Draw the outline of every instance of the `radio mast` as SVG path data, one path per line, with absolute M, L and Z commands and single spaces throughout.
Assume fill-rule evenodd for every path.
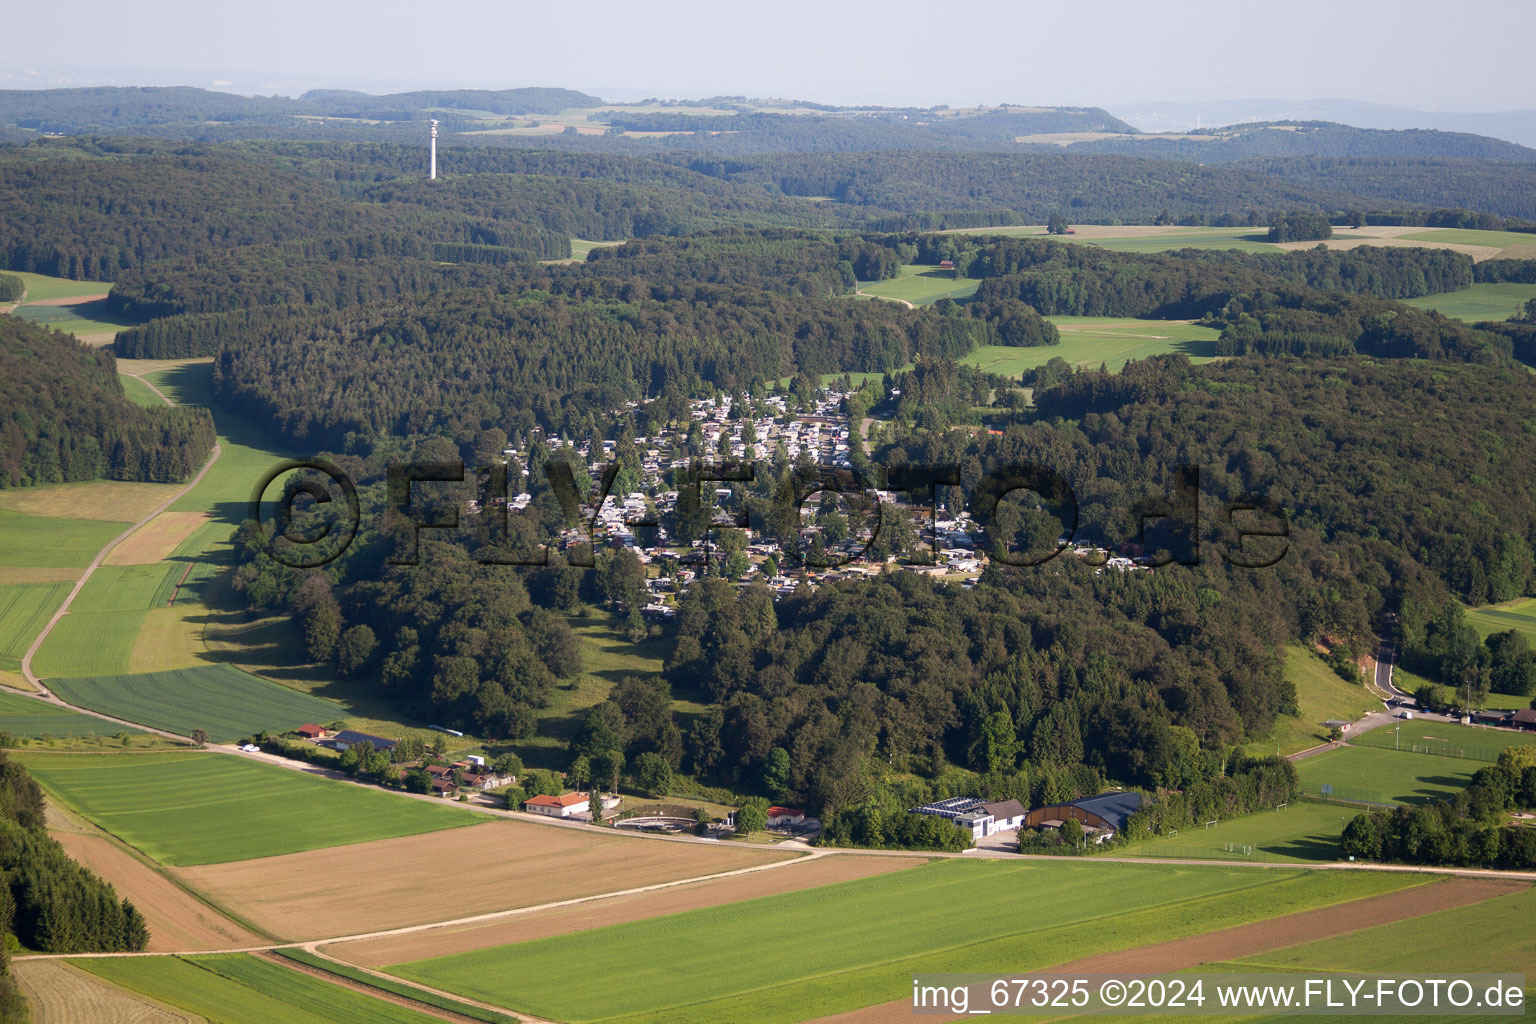
M 436 144 L 438 132 L 438 120 L 432 118 L 430 132 L 430 155 L 429 180 L 435 180 L 437 176 L 436 153 Z

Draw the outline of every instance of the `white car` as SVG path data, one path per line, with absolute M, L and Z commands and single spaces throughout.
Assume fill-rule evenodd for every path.
M 261 748 L 255 744 L 247 743 L 240 746 L 239 750 L 243 752 L 259 752 Z

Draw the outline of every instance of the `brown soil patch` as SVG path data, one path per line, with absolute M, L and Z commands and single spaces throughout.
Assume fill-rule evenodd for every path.
M 1165 942 L 1092 956 L 1049 968 L 1051 974 L 1115 973 L 1128 974 L 1158 974 L 1243 958 L 1299 944 L 1480 902 L 1529 888 L 1529 883 L 1500 879 L 1454 878 L 1401 892 L 1385 894 Z M 909 998 L 817 1019 L 813 1024 L 880 1024 L 911 1021 L 912 1010 Z M 965 1017 L 937 1018 L 960 1021 Z
M 14 584 L 71 582 L 79 578 L 85 570 L 78 568 L 23 567 L 8 567 L 0 566 L 0 584 Z
M 104 980 L 59 961 L 16 961 L 11 967 L 30 1005 L 32 1024 L 205 1024 L 205 1018 L 182 1010 L 169 1008 L 112 985 Z
M 32 515 L 128 523 L 138 522 L 180 489 L 178 485 L 103 480 L 0 490 L 0 509 Z
M 130 900 L 145 918 L 151 934 L 149 950 L 155 952 L 232 949 L 261 944 L 264 939 L 223 916 L 105 837 L 64 830 L 51 833 L 71 858 L 85 865 L 112 884 L 120 895 Z
M 164 511 L 114 548 L 104 561 L 104 565 L 135 565 L 156 564 L 164 560 L 199 527 L 212 519 L 208 512 L 192 510 Z
M 526 941 L 842 882 L 913 867 L 926 861 L 922 858 L 839 856 L 826 856 L 770 870 L 686 884 L 665 889 L 616 897 L 579 905 L 535 911 L 488 923 L 362 940 L 326 947 L 326 953 L 364 966 L 376 967 Z
M 449 920 L 761 865 L 794 855 L 745 848 L 670 842 L 510 821 L 493 821 L 440 834 L 430 833 L 260 859 L 177 869 L 176 874 L 199 892 L 270 933 L 290 939 L 307 940 Z
M 51 299 L 25 302 L 25 304 L 30 306 L 49 307 L 72 306 L 104 300 L 109 297 L 107 293 L 93 295 L 69 296 Z

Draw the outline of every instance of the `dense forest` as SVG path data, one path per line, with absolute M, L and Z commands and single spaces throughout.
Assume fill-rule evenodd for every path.
M 185 408 L 144 408 L 126 398 L 110 352 L 85 346 L 73 337 L 28 324 L 16 317 L 0 317 L 0 403 L 8 412 L 0 431 L 0 488 L 101 478 L 162 482 L 183 481 L 201 465 L 214 442 L 213 421 L 206 410 Z

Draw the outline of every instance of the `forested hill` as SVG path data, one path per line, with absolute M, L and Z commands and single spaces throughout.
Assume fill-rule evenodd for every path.
M 13 316 L 0 316 L 0 406 L 8 412 L 0 428 L 0 487 L 108 478 L 171 483 L 185 479 L 201 465 L 214 441 L 214 426 L 206 409 L 140 407 L 125 397 L 110 351 L 84 346 L 72 336 L 39 328 Z
M 1457 158 L 1536 163 L 1536 149 L 1481 135 L 1450 131 L 1365 129 L 1331 122 L 1275 122 L 1236 125 L 1174 135 L 1140 135 L 1133 137 L 1094 139 L 1072 142 L 1067 148 L 1070 152 L 1095 153 L 1111 152 L 1208 164 L 1260 158 L 1304 157 L 1325 158 L 1367 157 L 1404 159 Z

